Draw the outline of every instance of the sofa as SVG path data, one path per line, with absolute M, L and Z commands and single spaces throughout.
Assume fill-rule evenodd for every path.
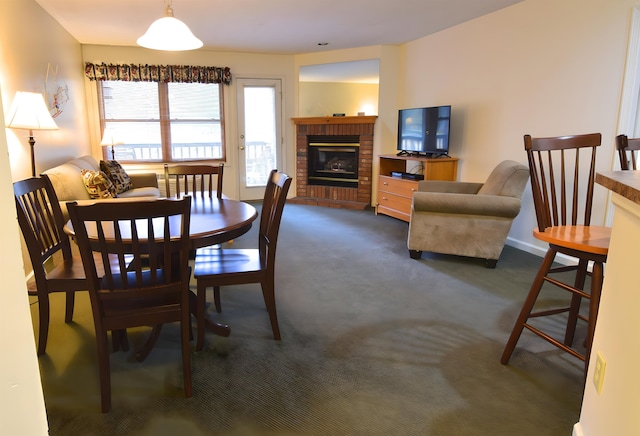
M 51 181 L 61 206 L 64 218 L 68 219 L 66 203 L 72 201 L 76 201 L 80 204 L 90 202 L 110 200 L 119 200 L 130 201 L 142 198 L 156 198 L 162 196 L 158 187 L 157 175 L 153 173 L 126 174 L 130 181 L 130 186 L 123 191 L 116 194 L 111 198 L 102 198 L 98 199 L 92 198 L 82 176 L 82 171 L 87 170 L 95 172 L 101 171 L 100 164 L 93 156 L 83 156 L 71 160 L 43 172 Z
M 497 165 L 484 183 L 445 181 L 421 181 L 413 195 L 407 243 L 411 259 L 421 258 L 422 251 L 479 258 L 484 259 L 487 268 L 495 268 L 506 241 L 513 221 L 521 209 L 521 199 L 529 178 L 529 168 L 514 161 L 506 160 Z

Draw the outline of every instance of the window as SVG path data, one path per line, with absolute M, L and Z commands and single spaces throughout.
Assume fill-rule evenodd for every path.
M 100 120 L 103 130 L 110 129 L 116 145 L 114 149 L 116 160 L 127 162 L 165 162 L 207 160 L 225 160 L 222 85 L 216 83 L 152 82 L 116 81 L 100 81 L 97 86 L 100 110 Z M 112 158 L 109 147 L 108 157 Z

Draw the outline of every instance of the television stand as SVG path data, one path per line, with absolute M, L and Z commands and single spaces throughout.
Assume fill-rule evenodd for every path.
M 453 181 L 457 180 L 457 174 L 458 158 L 444 157 L 440 156 L 432 158 L 424 155 L 402 154 L 404 155 L 379 155 L 379 170 L 376 205 L 376 214 L 385 214 L 404 221 L 409 222 L 413 193 L 417 191 L 419 181 L 400 177 L 393 177 L 391 173 L 407 173 L 407 162 L 418 162 L 422 163 L 424 180 L 438 180 Z

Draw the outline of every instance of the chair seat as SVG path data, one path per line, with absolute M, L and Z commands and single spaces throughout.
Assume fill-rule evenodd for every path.
M 194 277 L 198 278 L 205 276 L 214 275 L 218 278 L 223 275 L 244 274 L 254 272 L 258 273 L 264 271 L 265 267 L 264 263 L 260 260 L 260 254 L 258 249 L 218 249 L 208 247 L 197 250 L 194 273 Z
M 75 255 L 70 258 L 56 265 L 47 272 L 48 289 L 51 291 L 83 290 L 87 288 L 84 266 L 81 257 Z M 100 253 L 93 253 L 96 260 L 96 265 L 98 276 L 100 277 L 104 276 L 104 269 L 100 263 Z M 117 264 L 117 259 L 112 259 L 111 262 L 114 268 Z M 127 262 L 130 263 L 131 256 L 126 256 Z
M 602 226 L 587 226 L 578 225 L 574 226 L 556 226 L 548 228 L 543 232 L 540 232 L 537 227 L 533 232 L 534 237 L 547 243 L 588 253 L 603 255 L 607 255 L 611 233 L 611 228 Z
M 52 290 L 58 290 L 62 289 L 67 290 L 73 290 L 68 288 L 71 282 L 76 282 L 80 287 L 75 290 L 86 289 L 86 279 L 83 264 L 80 256 L 73 256 L 73 257 L 57 264 L 53 268 L 47 272 L 48 287 Z

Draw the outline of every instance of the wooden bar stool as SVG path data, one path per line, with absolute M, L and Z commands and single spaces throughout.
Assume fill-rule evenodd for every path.
M 637 170 L 640 165 L 640 138 L 629 138 L 625 135 L 618 135 L 616 138 L 616 146 L 622 170 Z
M 533 138 L 529 135 L 524 136 L 524 143 L 527 154 L 534 202 L 538 226 L 533 232 L 534 237 L 548 243 L 549 247 L 514 326 L 501 358 L 502 365 L 508 363 L 524 328 L 541 337 L 561 349 L 585 362 L 585 375 L 588 366 L 603 280 L 603 266 L 607 258 L 610 235 L 610 227 L 590 226 L 595 175 L 596 149 L 601 143 L 601 133 L 547 138 Z M 568 306 L 542 310 L 535 306 L 544 284 L 549 283 L 573 294 Z M 556 338 L 548 332 L 543 331 L 541 324 L 533 319 L 548 316 L 562 315 L 566 316 L 566 327 L 563 340 Z M 584 352 L 573 343 L 578 319 L 588 322 Z M 577 259 L 577 265 L 554 267 L 553 262 L 558 253 Z M 563 281 L 555 273 L 575 271 L 575 277 L 572 285 Z M 590 299 L 588 315 L 580 315 L 580 305 L 582 298 Z M 584 291 L 586 277 L 591 276 L 590 292 Z M 586 162 L 580 160 L 581 152 L 589 158 Z M 592 263 L 592 272 L 588 271 L 588 264 Z

